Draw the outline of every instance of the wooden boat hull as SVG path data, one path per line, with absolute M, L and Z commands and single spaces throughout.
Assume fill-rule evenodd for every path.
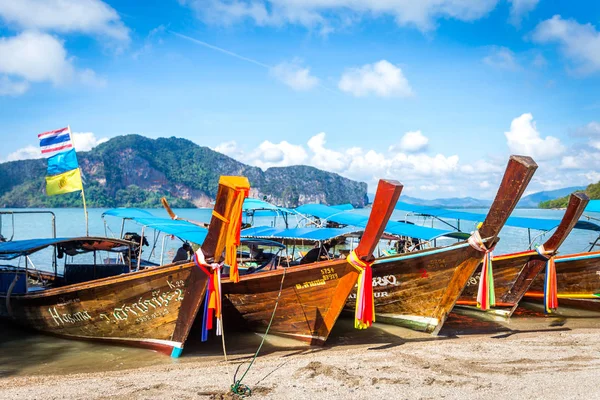
M 493 258 L 493 266 L 494 284 L 497 305 L 484 312 L 508 318 L 513 314 L 532 281 L 544 267 L 546 260 L 535 251 L 528 251 L 524 252 L 498 256 Z M 476 309 L 477 301 L 477 296 L 481 272 L 481 265 L 479 265 L 476 271 L 469 280 L 462 294 L 457 302 L 457 306 L 461 308 L 475 309 L 481 311 L 480 309 Z
M 465 243 L 452 246 L 377 259 L 373 267 L 373 288 L 375 299 L 376 320 L 430 333 L 437 334 L 442 327 L 448 314 L 452 309 L 473 273 L 482 260 L 484 255 Z M 356 290 L 350 296 L 345 306 L 348 311 L 354 311 Z
M 165 266 L 53 289 L 17 295 L 0 294 L 0 316 L 10 318 L 21 325 L 54 335 L 70 338 L 100 340 L 151 348 L 176 356 L 180 353 L 206 288 L 207 276 L 192 263 Z
M 557 278 L 559 310 L 561 306 L 580 308 L 595 311 L 600 311 L 600 252 L 591 252 L 568 255 L 558 256 L 555 259 Z M 544 277 L 541 273 L 533 282 L 530 289 L 524 297 L 528 300 L 543 302 L 544 282 Z
M 335 260 L 315 263 L 242 276 L 240 282 L 224 281 L 222 286 L 224 295 L 235 310 L 224 310 L 235 313 L 244 320 L 248 328 L 258 333 L 264 333 L 268 326 L 281 288 L 281 293 L 269 333 L 292 338 L 320 346 L 326 341 L 333 326 L 341 312 L 348 296 L 353 289 L 358 278 L 358 270 L 342 259 Z

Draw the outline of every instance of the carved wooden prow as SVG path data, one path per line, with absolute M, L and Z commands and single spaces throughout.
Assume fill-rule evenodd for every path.
M 201 247 L 207 262 L 220 262 L 225 248 L 228 225 L 218 216 L 222 216 L 226 221 L 230 221 L 233 214 L 241 216 L 241 212 L 242 202 L 236 203 L 237 197 L 240 190 L 248 191 L 250 187 L 247 177 L 225 176 L 221 176 L 212 218 L 208 229 L 208 233 Z M 240 207 L 240 210 L 234 210 L 234 207 Z
M 488 238 L 495 239 L 506 222 L 506 221 L 516 206 L 529 183 L 538 166 L 532 158 L 528 156 L 521 156 L 511 155 L 502 181 L 493 203 L 484 222 L 479 230 L 482 239 Z
M 588 196 L 583 193 L 576 193 L 571 195 L 567 209 L 559 225 L 553 234 L 544 244 L 544 249 L 546 252 L 546 256 L 553 256 L 578 221 L 589 201 Z M 531 258 L 523 267 L 511 289 L 501 300 L 505 302 L 515 303 L 514 310 L 518 303 L 529 289 L 533 281 L 544 269 L 546 265 L 546 259 L 541 256 L 537 256 Z
M 571 195 L 566 211 L 559 225 L 553 234 L 544 244 L 544 250 L 552 252 L 556 252 L 579 220 L 585 209 L 590 199 L 585 193 L 579 192 Z
M 368 222 L 362 237 L 358 245 L 355 250 L 357 256 L 364 261 L 371 261 L 373 258 L 373 253 L 380 239 L 391 216 L 403 188 L 403 186 L 400 182 L 393 180 L 380 180 L 378 184 L 377 190 Z
M 238 177 L 222 176 L 219 181 L 219 186 L 213 214 L 206 238 L 201 247 L 207 263 L 220 262 L 225 248 L 228 224 L 217 216 L 221 216 L 226 221 L 231 221 L 233 214 L 241 215 L 242 202 L 236 202 L 239 190 L 249 190 L 249 183 L 246 177 Z M 203 299 L 206 287 L 207 275 L 198 268 L 194 267 L 191 271 L 190 282 L 185 291 L 185 295 L 180 310 L 181 320 L 188 322 L 177 325 L 173 336 L 184 343 Z

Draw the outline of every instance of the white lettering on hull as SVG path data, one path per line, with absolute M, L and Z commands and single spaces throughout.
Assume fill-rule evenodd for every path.
M 146 298 L 140 297 L 138 301 L 134 303 L 127 303 L 115 308 L 107 314 L 103 313 L 98 314 L 98 319 L 107 323 L 117 323 L 131 319 L 136 323 L 143 323 L 169 314 L 168 305 L 174 302 L 181 302 L 184 297 L 183 289 L 186 283 L 182 280 L 173 282 L 166 280 L 170 290 L 162 293 L 160 288 L 151 292 L 151 298 Z M 80 298 L 67 299 L 63 298 L 59 298 L 57 303 L 54 307 L 50 307 L 48 311 L 54 323 L 58 326 L 72 325 L 77 323 L 89 321 L 94 319 L 87 310 L 83 310 L 72 313 L 64 313 L 56 309 L 67 305 L 81 304 Z

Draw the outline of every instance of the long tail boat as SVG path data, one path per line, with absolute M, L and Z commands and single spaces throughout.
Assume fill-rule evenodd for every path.
M 522 195 L 537 168 L 537 164 L 529 157 L 521 156 L 511 156 L 497 195 L 485 220 L 469 241 L 460 242 L 453 245 L 380 258 L 376 260 L 373 266 L 373 289 L 375 297 L 375 309 L 377 321 L 395 324 L 435 334 L 439 333 L 448 314 L 452 309 L 469 280 L 490 249 L 496 244 L 498 234 Z M 355 297 L 351 295 L 347 304 L 348 310 L 355 306 Z
M 192 262 L 174 264 L 137 270 L 131 263 L 131 254 L 121 259 L 122 265 L 106 265 L 96 262 L 96 252 L 132 245 L 132 243 L 117 239 L 84 237 L 72 239 L 42 239 L 0 243 L 0 260 L 25 259 L 25 267 L 3 266 L 0 276 L 0 316 L 10 318 L 21 325 L 50 334 L 68 338 L 98 340 L 150 348 L 176 356 L 180 355 L 206 291 L 208 276 Z M 241 213 L 241 202 L 235 200 L 250 187 L 246 178 L 234 177 L 221 177 L 214 212 L 208 233 L 201 248 L 207 262 L 220 262 L 228 240 L 227 233 L 230 216 Z M 58 253 L 64 253 L 65 269 L 63 278 L 30 286 L 27 278 L 35 275 L 28 270 L 28 255 L 48 246 L 55 246 Z M 82 264 L 67 264 L 68 255 L 82 252 L 94 253 L 94 263 Z
M 356 285 L 360 271 L 348 261 L 343 258 L 278 269 L 241 276 L 238 284 L 229 279 L 223 280 L 222 289 L 224 296 L 224 314 L 228 312 L 242 318 L 249 329 L 263 334 L 269 325 L 269 333 L 293 338 L 313 344 L 324 344 L 333 326 L 344 306 L 347 298 Z M 393 211 L 396 202 L 402 189 L 402 185 L 395 181 L 380 180 L 370 219 L 355 253 L 359 259 L 365 262 L 371 261 L 373 252 Z
M 533 280 L 543 271 L 549 258 L 555 256 L 559 248 L 577 223 L 589 201 L 588 197 L 582 193 L 574 193 L 571 197 L 566 211 L 560 223 L 553 234 L 538 249 L 496 256 L 492 257 L 496 300 L 495 305 L 484 311 L 509 318 L 516 309 L 520 301 L 532 284 Z M 460 306 L 466 306 L 470 309 L 477 306 L 477 292 L 482 266 L 480 266 L 467 285 L 457 303 Z

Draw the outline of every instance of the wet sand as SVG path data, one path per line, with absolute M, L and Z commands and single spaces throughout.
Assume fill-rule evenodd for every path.
M 528 305 L 509 321 L 476 318 L 469 314 L 453 314 L 438 337 L 380 323 L 366 331 L 353 330 L 350 317 L 339 320 L 325 348 L 309 347 L 288 339 L 269 337 L 254 365 L 243 382 L 252 388 L 254 398 L 285 399 L 312 398 L 343 398 L 446 399 L 473 398 L 498 399 L 510 398 L 523 399 L 594 398 L 600 395 L 597 379 L 600 372 L 600 314 L 572 310 L 561 315 L 544 316 L 538 306 Z M 21 331 L 2 325 L 0 356 L 0 399 L 145 399 L 168 398 L 186 399 L 233 398 L 226 395 L 238 365 L 243 372 L 260 342 L 260 335 L 246 333 L 227 333 L 228 362 L 224 361 L 219 337 L 204 344 L 192 338 L 181 358 L 176 360 L 152 351 L 53 338 Z

